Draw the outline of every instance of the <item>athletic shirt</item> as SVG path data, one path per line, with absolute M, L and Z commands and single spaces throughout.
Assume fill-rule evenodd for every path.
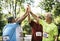
M 54 38 L 57 34 L 58 36 L 58 31 L 57 26 L 53 23 L 49 24 L 44 21 L 40 19 L 39 22 L 43 27 L 43 40 L 41 41 L 54 41 Z
M 30 25 L 32 28 L 32 41 L 42 41 L 42 38 L 43 34 L 42 36 L 43 32 L 43 28 L 42 25 L 39 24 L 33 21 L 31 21 Z
M 21 37 L 19 36 L 21 36 L 20 32 L 22 32 L 22 28 L 20 27 L 19 23 L 10 23 L 6 25 L 3 29 L 3 36 L 2 34 L 3 38 L 3 41 L 21 41 Z

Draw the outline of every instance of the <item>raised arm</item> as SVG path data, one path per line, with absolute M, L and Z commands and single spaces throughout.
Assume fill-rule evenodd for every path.
M 16 21 L 17 23 L 21 23 L 28 15 L 28 9 L 27 7 L 25 14 L 17 20 Z
M 36 15 L 32 12 L 30 12 L 32 16 L 33 16 L 35 20 L 37 20 L 38 23 L 39 21 L 39 19 L 37 15 Z
M 28 13 L 28 20 L 30 24 L 31 22 L 30 13 L 31 9 L 30 11 L 30 6 L 28 5 L 27 4 L 29 12 Z
M 58 41 L 58 36 L 55 36 L 55 41 Z
M 29 15 L 28 13 L 28 20 L 30 24 L 31 22 L 30 13 Z

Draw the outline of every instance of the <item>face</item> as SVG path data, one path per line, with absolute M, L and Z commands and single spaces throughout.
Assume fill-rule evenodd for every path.
M 52 19 L 48 16 L 46 16 L 45 19 L 47 22 L 52 22 Z

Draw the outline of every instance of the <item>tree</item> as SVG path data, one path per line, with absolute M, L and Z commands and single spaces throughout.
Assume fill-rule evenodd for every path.
M 1 10 L 2 8 L 0 6 L 0 32 L 1 30 L 0 35 L 2 35 L 2 30 L 4 26 L 6 23 L 3 19 L 3 13 L 2 15 Z
M 26 34 L 31 34 L 31 28 L 28 21 L 26 20 L 24 20 L 23 24 L 22 22 L 23 28 L 23 33 Z
M 55 5 L 53 9 L 52 8 L 52 13 L 54 13 L 55 17 L 60 16 L 60 2 L 55 2 Z
M 42 0 L 44 1 L 40 2 L 39 6 L 47 12 L 52 12 L 53 16 L 54 14 L 54 19 L 57 19 L 59 16 L 60 18 L 60 2 L 56 0 Z M 58 20 L 57 22 L 59 23 Z M 55 20 L 55 21 L 56 21 L 57 20 Z
M 52 8 L 53 10 L 53 5 L 55 5 L 54 0 L 42 0 L 44 1 L 40 2 L 39 6 L 43 9 L 47 11 L 47 12 L 51 12 Z

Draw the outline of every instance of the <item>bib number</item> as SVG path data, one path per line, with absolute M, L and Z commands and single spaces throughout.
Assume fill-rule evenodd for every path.
M 9 36 L 3 36 L 3 41 L 5 41 L 9 40 Z
M 48 33 L 45 33 L 44 31 L 43 36 L 43 37 L 48 38 Z
M 42 36 L 42 33 L 40 32 L 36 32 L 36 36 Z

